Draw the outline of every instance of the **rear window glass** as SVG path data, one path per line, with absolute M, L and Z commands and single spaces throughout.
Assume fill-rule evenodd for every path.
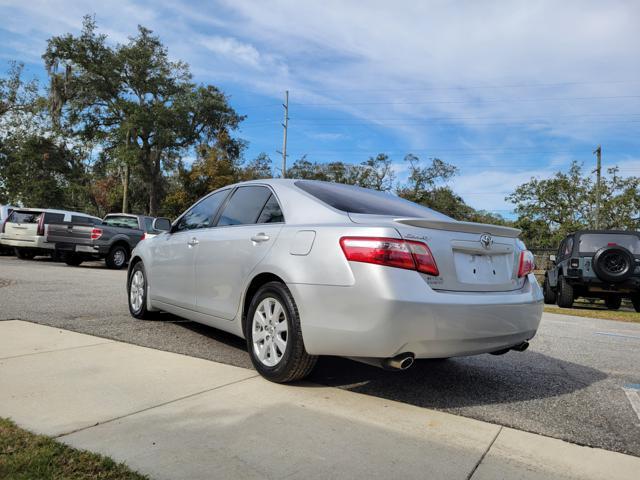
M 138 219 L 135 217 L 115 215 L 105 217 L 102 223 L 106 225 L 111 226 L 124 228 L 139 229 Z
M 28 224 L 33 224 L 38 223 L 40 216 L 43 212 L 18 211 L 13 211 L 7 222 L 13 223 Z
M 51 213 L 47 212 L 46 214 L 45 212 L 45 224 L 56 223 L 63 223 L 65 218 L 64 214 L 55 213 Z
M 250 186 L 248 187 L 240 187 L 237 189 L 224 209 L 218 222 L 218 226 L 250 224 L 255 224 L 271 194 L 269 188 L 258 186 Z
M 101 220 L 96 219 L 96 218 L 84 216 L 72 215 L 71 218 L 71 222 L 74 223 L 94 224 L 101 223 Z
M 272 194 L 269 198 L 262 211 L 256 223 L 280 223 L 284 222 L 284 217 L 280 207 L 276 198 Z
M 640 254 L 640 238 L 634 235 L 616 234 L 597 234 L 584 234 L 580 236 L 579 245 L 579 252 L 584 253 L 593 253 L 603 247 L 613 244 L 621 246 L 627 249 L 634 254 Z
M 355 186 L 333 183 L 310 181 L 296 181 L 295 185 L 328 205 L 340 211 L 351 213 L 379 215 L 386 215 L 402 217 L 414 217 L 444 219 L 450 218 L 425 206 L 423 206 L 406 200 L 388 193 L 363 188 Z

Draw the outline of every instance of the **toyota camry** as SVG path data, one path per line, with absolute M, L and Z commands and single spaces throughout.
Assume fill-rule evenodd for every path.
M 261 375 L 275 382 L 291 382 L 309 375 L 319 355 L 343 356 L 392 370 L 408 369 L 415 359 L 449 357 L 525 350 L 538 328 L 542 313 L 542 292 L 532 272 L 534 267 L 533 256 L 518 238 L 519 230 L 508 227 L 457 221 L 438 212 L 387 193 L 352 186 L 308 180 L 273 179 L 239 183 L 215 191 L 202 198 L 171 224 L 168 219 L 155 219 L 154 228 L 164 233 L 140 242 L 132 254 L 127 279 L 129 310 L 135 318 L 146 318 L 161 310 L 244 337 L 254 366 Z

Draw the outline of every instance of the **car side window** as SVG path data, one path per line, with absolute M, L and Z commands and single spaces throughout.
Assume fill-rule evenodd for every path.
M 206 197 L 194 206 L 181 217 L 175 227 L 175 231 L 181 231 L 212 227 L 214 219 L 218 210 L 230 191 L 226 190 L 220 191 Z
M 218 222 L 218 226 L 253 224 L 257 223 L 259 217 L 271 195 L 271 191 L 268 188 L 260 186 L 238 187 L 225 207 Z
M 565 243 L 564 252 L 564 256 L 570 256 L 572 252 L 574 242 L 573 237 L 570 237 L 566 239 Z
M 284 222 L 284 217 L 279 204 L 277 200 L 273 194 L 269 198 L 260 214 L 256 223 L 280 223 Z

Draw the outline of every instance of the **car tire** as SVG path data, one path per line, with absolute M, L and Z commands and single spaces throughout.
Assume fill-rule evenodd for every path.
M 249 306 L 245 320 L 245 335 L 250 358 L 256 370 L 266 379 L 276 383 L 285 383 L 300 380 L 309 375 L 316 363 L 318 357 L 307 353 L 304 344 L 301 330 L 299 313 L 295 302 L 288 288 L 282 282 L 269 282 L 261 287 L 254 295 Z M 284 341 L 284 352 L 281 346 Z
M 632 303 L 635 310 L 635 311 L 640 313 L 640 294 L 637 294 L 631 298 Z
M 557 300 L 557 295 L 555 291 L 550 287 L 548 276 L 545 276 L 543 283 L 543 296 L 545 304 L 555 304 Z
M 557 305 L 562 308 L 570 308 L 573 306 L 574 298 L 574 291 L 573 287 L 569 284 L 563 275 L 560 275 L 558 279 Z
M 605 298 L 605 304 L 608 310 L 617 310 L 620 308 L 622 301 L 622 297 L 618 295 L 612 295 Z
M 15 248 L 14 251 L 17 258 L 24 260 L 31 260 L 35 257 L 35 253 L 31 251 L 25 249 L 19 248 Z
M 123 268 L 126 266 L 129 259 L 129 251 L 125 246 L 121 245 L 116 245 L 111 248 L 105 259 L 106 266 L 110 269 L 114 269 L 118 270 Z
M 78 255 L 72 254 L 64 257 L 64 262 L 69 266 L 78 266 L 83 263 L 83 258 Z
M 153 312 L 149 311 L 147 307 L 148 283 L 145 269 L 143 264 L 140 260 L 132 268 L 127 281 L 127 293 L 129 310 L 132 317 L 139 319 L 150 319 L 154 317 Z

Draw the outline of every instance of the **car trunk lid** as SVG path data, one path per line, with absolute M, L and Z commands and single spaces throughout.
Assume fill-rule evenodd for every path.
M 452 219 L 398 218 L 373 215 L 350 214 L 352 221 L 359 223 L 391 222 L 403 239 L 423 241 L 428 244 L 439 269 L 439 276 L 421 275 L 432 289 L 465 292 L 498 292 L 515 290 L 522 287 L 524 279 L 518 277 L 519 250 L 517 243 L 517 237 L 520 231 L 516 229 L 502 226 L 456 221 Z

